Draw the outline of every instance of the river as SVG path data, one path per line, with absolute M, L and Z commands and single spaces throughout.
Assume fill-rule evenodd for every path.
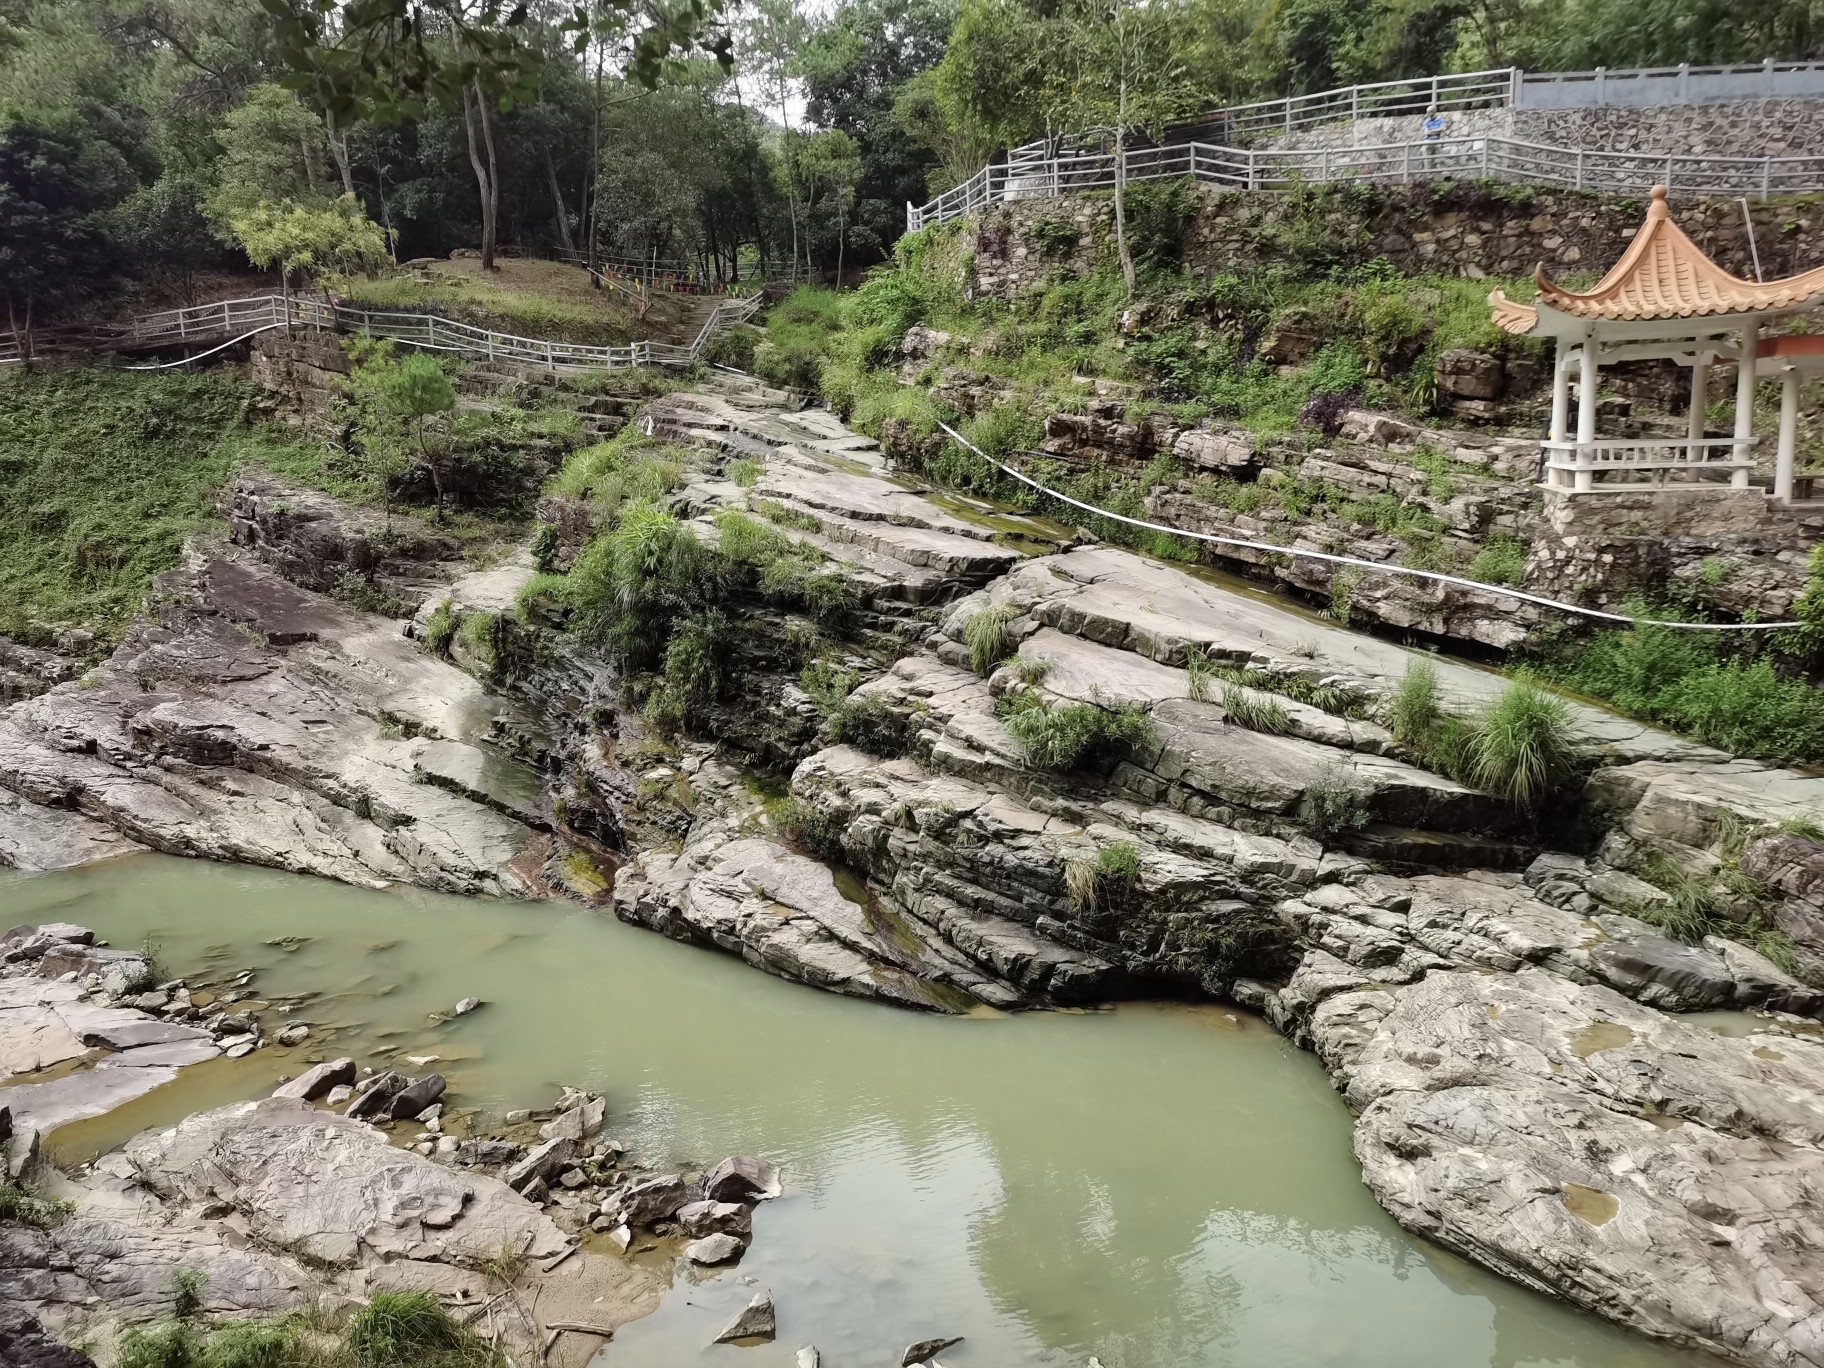
M 252 966 L 265 996 L 320 992 L 292 1014 L 314 1025 L 312 1045 L 365 1060 L 436 1054 L 457 1102 L 492 1111 L 548 1104 L 563 1082 L 606 1094 L 609 1133 L 666 1166 L 702 1166 L 734 1151 L 766 1154 L 785 1169 L 789 1195 L 759 1209 L 754 1246 L 736 1270 L 676 1276 L 659 1312 L 624 1329 L 596 1368 L 735 1362 L 771 1368 L 814 1340 L 832 1368 L 893 1362 L 905 1342 L 938 1334 L 967 1336 L 944 1360 L 956 1368 L 1083 1364 L 1094 1353 L 1107 1368 L 1672 1368 L 1714 1361 L 1665 1349 L 1510 1284 L 1404 1234 L 1365 1191 L 1350 1151 L 1350 1115 L 1316 1063 L 1246 1014 L 1227 1007 L 1137 1004 L 1101 1012 L 938 1018 L 832 997 L 581 909 L 356 888 L 264 870 L 148 856 L 48 876 L 0 875 L 3 924 L 57 919 L 89 924 L 120 947 L 151 941 L 173 975 Z M 54 1151 L 77 1157 L 201 1107 L 263 1092 L 302 1055 L 270 1047 L 245 1060 L 204 1064 L 107 1124 L 57 1133 Z M 743 1275 L 772 1290 L 779 1306 L 779 1340 L 753 1351 L 702 1347 L 751 1294 Z M 487 1006 L 453 1022 L 432 1017 L 470 993 Z

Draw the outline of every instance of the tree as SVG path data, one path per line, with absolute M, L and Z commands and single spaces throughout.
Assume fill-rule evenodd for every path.
M 35 319 L 46 309 L 83 293 L 106 275 L 109 265 L 100 217 L 131 179 L 112 150 L 89 139 L 76 126 L 14 120 L 0 127 L 0 291 L 5 295 L 9 327 L 25 359 L 31 360 Z
M 440 523 L 444 516 L 443 462 L 447 457 L 447 450 L 433 448 L 427 433 L 428 419 L 455 408 L 456 398 L 454 387 L 440 364 L 427 354 L 414 352 L 388 366 L 376 379 L 376 395 L 382 409 L 413 428 L 418 463 L 431 477 L 435 494 L 436 517 Z
M 482 228 L 481 263 L 484 270 L 494 270 L 497 240 L 499 199 L 499 172 L 488 100 L 477 82 L 463 89 L 463 112 L 469 158 L 480 194 Z M 478 145 L 478 124 L 482 135 Z M 485 164 L 482 150 L 485 146 Z
M 366 217 L 357 200 L 346 195 L 321 208 L 289 201 L 276 204 L 262 202 L 234 220 L 230 228 L 254 265 L 262 269 L 280 268 L 283 288 L 289 294 L 291 273 L 321 270 L 345 272 L 376 264 L 386 256 L 386 232 Z
M 797 133 L 791 110 L 798 59 L 808 37 L 808 23 L 791 0 L 754 0 L 740 31 L 742 62 L 754 71 L 767 100 L 778 112 L 781 134 L 775 154 L 779 167 L 775 180 L 786 190 L 791 228 L 793 274 L 797 270 L 801 238 L 793 162 L 797 154 Z
M 186 306 L 196 302 L 195 273 L 219 249 L 219 241 L 204 212 L 202 192 L 194 180 L 180 174 L 166 174 L 150 186 L 142 187 L 116 208 L 111 216 L 113 237 L 135 266 L 177 283 Z
M 1195 111 L 1203 102 L 1207 83 L 1188 61 L 1196 46 L 1195 9 L 1183 0 L 1074 0 L 1073 21 L 1061 29 L 1052 80 L 1060 87 L 1056 102 L 1080 129 L 1112 126 L 1114 149 L 1114 211 L 1117 249 L 1127 290 L 1134 292 L 1136 276 L 1126 225 L 1126 169 L 1129 131 L 1139 127 L 1157 135 L 1169 121 Z
M 859 162 L 852 197 L 854 228 L 843 236 L 849 248 L 882 254 L 904 229 L 904 204 L 924 200 L 939 153 L 896 113 L 909 86 L 925 79 L 939 61 L 956 18 L 955 0 L 849 0 L 816 26 L 798 61 L 806 97 L 806 117 L 813 126 L 847 133 L 858 148 Z M 985 151 L 962 175 L 972 174 L 985 158 Z
M 288 69 L 287 83 L 339 121 L 364 116 L 387 122 L 420 117 L 432 107 L 455 108 L 470 88 L 501 105 L 533 101 L 544 60 L 543 32 L 524 1 L 510 6 L 492 0 L 260 0 L 272 24 L 279 61 Z M 727 67 L 732 61 L 728 36 L 712 28 L 721 0 L 558 0 L 559 27 L 581 54 L 592 39 L 613 44 L 624 53 L 626 75 L 648 89 L 658 85 L 668 56 L 701 47 Z
M 837 283 L 841 283 L 848 214 L 854 203 L 855 189 L 861 175 L 861 157 L 856 142 L 841 130 L 831 130 L 803 139 L 792 165 L 799 193 L 809 211 L 820 199 L 835 209 L 837 220 Z
M 262 203 L 318 204 L 331 198 L 324 160 L 327 148 L 323 123 L 290 92 L 274 84 L 253 86 L 244 101 L 224 118 L 217 136 L 223 150 L 215 170 L 216 183 L 207 200 L 208 212 L 218 225 L 232 233 L 232 222 Z

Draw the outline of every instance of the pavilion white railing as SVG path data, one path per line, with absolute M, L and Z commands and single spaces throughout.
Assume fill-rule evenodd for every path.
M 1494 107 L 1557 109 L 1612 105 L 1643 106 L 1784 97 L 1824 97 L 1824 62 L 1777 63 L 1770 60 L 1752 65 L 1624 69 L 1532 74 L 1513 67 L 1367 84 L 1226 108 L 1202 116 L 1178 129 L 1208 135 L 1203 141 L 1179 142 L 1165 151 L 1194 146 L 1233 161 L 1250 153 L 1249 142 L 1340 121 L 1419 114 L 1435 103 L 1443 110 Z M 1628 174 L 1628 162 L 1653 159 L 1653 155 L 1546 146 L 1509 138 L 1475 139 L 1492 144 L 1490 176 L 1586 189 L 1636 189 L 1633 178 L 1616 187 L 1609 183 Z M 1011 150 L 1004 164 L 990 165 L 923 206 L 907 205 L 908 231 L 945 222 L 1001 200 L 1007 182 L 1080 156 L 1105 155 L 1067 142 L 1061 145 L 1040 141 Z M 1673 170 L 1686 169 L 1694 178 L 1682 187 L 1689 193 L 1766 194 L 1824 188 L 1824 173 L 1781 171 L 1782 163 L 1824 161 L 1814 158 L 1675 158 Z M 1270 177 L 1249 177 L 1247 188 L 1270 188 L 1283 182 Z M 1333 179 L 1321 165 L 1304 179 Z M 1686 163 L 1729 163 L 1706 172 Z M 1431 175 L 1443 169 L 1419 164 L 1416 174 Z
M 1757 196 L 1824 191 L 1824 156 L 1740 158 L 1648 153 L 1586 151 L 1502 137 L 1469 137 L 1340 148 L 1246 148 L 1189 143 L 1134 149 L 1125 153 L 1125 177 L 1131 181 L 1187 177 L 1226 189 L 1261 190 L 1324 182 L 1400 183 L 1419 180 L 1475 178 L 1586 190 L 1646 195 L 1654 185 L 1665 184 L 1671 193 Z M 924 207 L 908 206 L 908 231 L 943 223 L 990 204 L 1113 188 L 1116 178 L 1115 153 L 1097 151 L 1023 156 L 1009 163 L 992 165 Z
M 1582 492 L 1627 492 L 1678 484 L 1702 483 L 1712 474 L 1734 479 L 1737 473 L 1753 469 L 1752 444 L 1734 438 L 1686 439 L 1599 438 L 1584 442 L 1565 440 L 1541 442 L 1546 461 L 1542 481 L 1547 487 Z

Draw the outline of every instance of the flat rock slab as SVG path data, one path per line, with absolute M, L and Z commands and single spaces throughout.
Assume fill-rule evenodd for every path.
M 37 806 L 11 793 L 0 790 L 0 868 L 12 868 L 28 872 L 49 872 L 115 857 L 144 852 L 144 846 L 102 824 L 74 811 Z
M 83 687 L 59 686 L 0 715 L 0 790 L 116 831 L 131 842 L 168 853 L 240 860 L 371 885 L 401 881 L 458 893 L 520 893 L 533 888 L 513 863 L 541 839 L 530 825 L 529 784 L 519 767 L 496 752 L 433 751 L 425 769 L 415 767 L 419 753 L 440 742 L 482 750 L 504 732 L 532 736 L 532 719 L 448 662 L 422 653 L 392 622 L 298 588 L 231 549 L 160 580 L 161 619 L 142 623 Z M 99 850 L 78 831 L 69 857 Z
M 228 1201 L 246 1215 L 257 1238 L 335 1266 L 351 1266 L 365 1257 L 415 1259 L 462 1264 L 489 1258 L 509 1243 L 533 1258 L 549 1257 L 568 1247 L 566 1237 L 537 1208 L 493 1178 L 450 1169 L 390 1145 L 381 1131 L 295 1099 L 268 1098 L 193 1116 L 165 1131 L 145 1133 L 129 1143 L 126 1153 L 143 1182 L 162 1197 L 193 1203 Z
M 1043 624 L 1167 663 L 1180 662 L 1186 645 L 1198 645 L 1217 658 L 1244 663 L 1257 656 L 1280 664 L 1315 668 L 1335 674 L 1378 694 L 1392 691 L 1415 658 L 1435 665 L 1442 695 L 1457 707 L 1470 707 L 1493 698 L 1507 683 L 1500 675 L 1399 646 L 1272 602 L 1269 597 L 1225 589 L 1164 563 L 1111 547 L 1090 547 L 1032 560 L 1014 570 L 993 595 L 1029 609 Z M 1629 759 L 1723 760 L 1721 754 L 1589 705 L 1571 703 L 1584 733 Z M 954 610 L 953 619 L 974 610 L 967 602 Z
M 1332 998 L 1315 1020 L 1316 1045 L 1360 1110 L 1355 1149 L 1370 1189 L 1403 1225 L 1497 1271 L 1640 1329 L 1752 1364 L 1792 1368 L 1824 1362 L 1824 1311 L 1814 1293 L 1824 1282 L 1824 1256 L 1812 1235 L 1824 1213 L 1824 1044 L 1783 1035 L 1727 1038 L 1630 1001 L 1604 987 L 1581 987 L 1534 968 L 1511 974 L 1435 973 L 1410 986 Z

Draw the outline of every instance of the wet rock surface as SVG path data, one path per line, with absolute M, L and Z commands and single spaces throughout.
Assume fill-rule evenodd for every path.
M 234 547 L 195 552 L 189 564 L 159 581 L 157 620 L 141 621 L 118 650 L 79 685 L 66 683 L 0 714 L 0 802 L 34 804 L 32 823 L 0 839 L 0 859 L 37 868 L 139 849 L 253 862 L 365 884 L 402 881 L 454 892 L 526 893 L 532 885 L 512 864 L 541 839 L 529 810 L 514 813 L 433 778 L 458 765 L 495 774 L 520 768 L 530 729 L 520 710 L 453 666 L 421 652 L 394 623 L 293 585 Z

